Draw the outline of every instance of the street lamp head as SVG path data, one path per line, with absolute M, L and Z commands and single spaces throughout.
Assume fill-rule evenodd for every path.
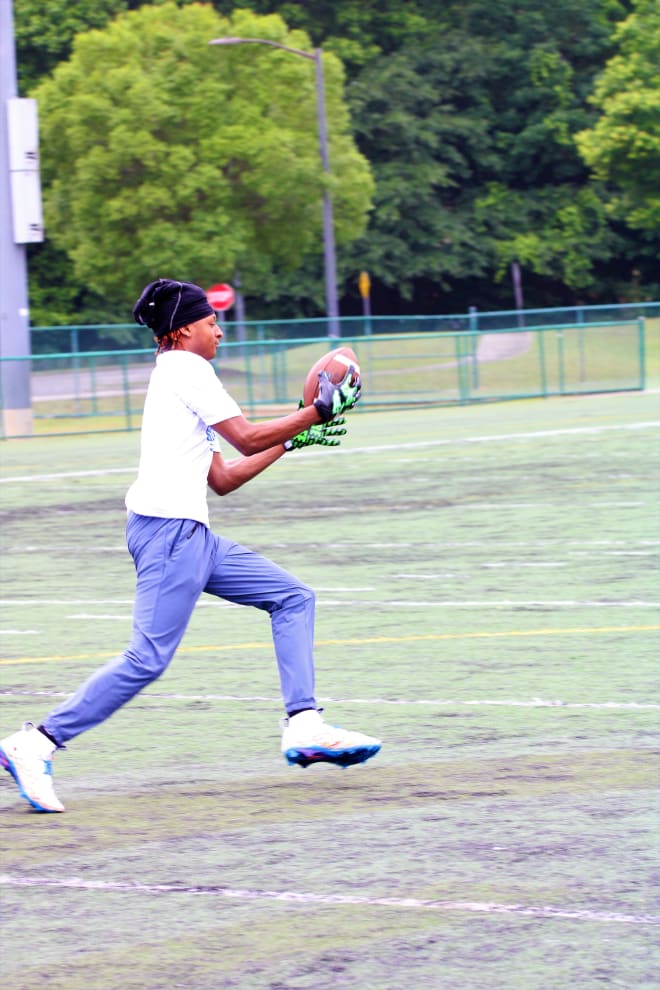
M 223 37 L 211 40 L 207 43 L 210 45 L 229 45 L 245 43 L 246 39 L 235 37 Z
M 261 44 L 280 49 L 311 60 L 316 61 L 320 54 L 320 49 L 316 50 L 312 53 L 285 45 L 281 43 L 266 39 L 256 38 L 246 38 L 227 36 L 222 38 L 213 39 L 208 42 L 209 45 L 222 45 L 255 44 Z

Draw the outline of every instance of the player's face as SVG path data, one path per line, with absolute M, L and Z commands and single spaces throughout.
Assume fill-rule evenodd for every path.
M 212 360 L 216 356 L 217 347 L 223 336 L 223 332 L 217 322 L 215 313 L 203 318 L 188 325 L 189 334 L 188 341 L 188 349 L 208 360 Z

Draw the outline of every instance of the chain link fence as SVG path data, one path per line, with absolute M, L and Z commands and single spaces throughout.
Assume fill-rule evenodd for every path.
M 364 393 L 359 409 L 497 401 L 532 397 L 643 389 L 645 385 L 645 321 L 642 316 L 606 321 L 590 319 L 568 322 L 573 310 L 551 311 L 561 317 L 548 322 L 548 310 L 515 314 L 514 325 L 502 314 L 469 315 L 464 326 L 450 329 L 446 317 L 372 319 L 370 333 L 360 320 L 342 320 L 341 339 L 319 335 L 278 337 L 274 330 L 292 324 L 277 324 L 268 334 L 262 323 L 238 340 L 228 324 L 214 364 L 221 379 L 249 417 L 280 415 L 296 407 L 307 371 L 322 352 L 345 342 L 354 348 L 360 361 Z M 35 353 L 29 358 L 3 358 L 3 362 L 29 362 L 34 434 L 139 429 L 143 403 L 154 360 L 153 348 L 129 349 L 73 350 L 57 353 Z M 406 320 L 407 330 L 397 332 L 395 326 Z M 92 328 L 58 328 L 69 333 Z M 531 322 L 543 313 L 546 323 Z

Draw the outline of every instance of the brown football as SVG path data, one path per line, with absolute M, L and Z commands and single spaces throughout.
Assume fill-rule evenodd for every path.
M 338 384 L 344 379 L 350 367 L 354 367 L 356 374 L 360 373 L 359 363 L 353 350 L 347 346 L 341 346 L 323 355 L 311 368 L 306 377 L 303 393 L 303 401 L 305 406 L 311 405 L 318 393 L 318 376 L 320 372 L 326 372 L 333 383 Z

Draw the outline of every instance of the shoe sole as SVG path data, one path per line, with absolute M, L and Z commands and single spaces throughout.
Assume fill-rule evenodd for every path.
M 303 768 L 315 763 L 326 762 L 345 768 L 361 763 L 375 756 L 380 750 L 380 745 L 371 745 L 339 750 L 316 748 L 290 748 L 283 753 L 288 765 L 297 765 Z
M 26 792 L 23 786 L 16 768 L 13 762 L 4 750 L 0 746 L 0 765 L 11 774 L 19 789 L 20 796 L 26 800 L 36 811 L 43 813 L 56 813 L 64 809 L 56 809 L 43 806 L 30 797 Z

